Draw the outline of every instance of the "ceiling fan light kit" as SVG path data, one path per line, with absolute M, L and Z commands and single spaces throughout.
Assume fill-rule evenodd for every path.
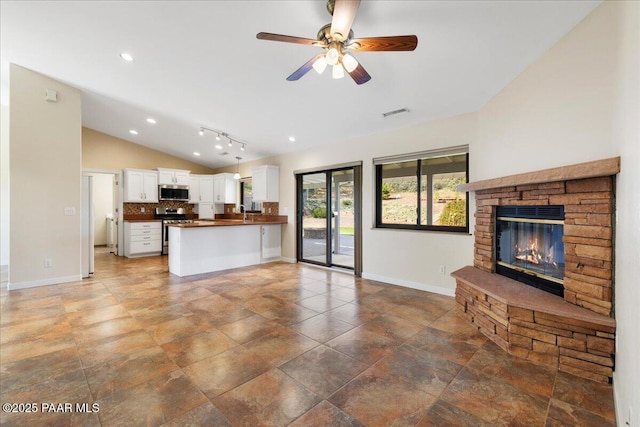
M 351 27 L 361 0 L 327 0 L 327 10 L 332 16 L 332 22 L 324 26 L 319 30 L 316 40 L 312 39 L 262 32 L 256 34 L 258 39 L 316 46 L 323 48 L 327 52 L 315 56 L 287 78 L 288 81 L 296 81 L 306 74 L 312 68 L 321 75 L 328 65 L 333 65 L 332 76 L 335 80 L 344 77 L 345 69 L 358 86 L 367 82 L 372 78 L 360 63 L 351 55 L 345 51 L 413 51 L 417 46 L 418 41 L 415 35 L 377 37 L 355 39 Z

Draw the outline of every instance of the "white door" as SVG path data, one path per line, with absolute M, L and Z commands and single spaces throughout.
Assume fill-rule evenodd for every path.
M 90 277 L 94 272 L 94 218 L 93 181 L 93 177 L 89 176 L 82 176 L 82 186 L 81 231 L 81 239 L 82 243 L 81 252 L 82 257 L 81 262 L 82 278 Z
M 114 173 L 113 178 L 113 210 L 111 222 L 111 225 L 108 230 L 110 243 L 110 252 L 117 255 L 118 253 L 118 232 L 119 222 L 118 218 L 119 212 L 119 184 L 118 175 Z

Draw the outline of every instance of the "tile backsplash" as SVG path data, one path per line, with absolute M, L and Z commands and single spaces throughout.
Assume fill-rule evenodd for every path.
M 189 215 L 189 214 L 193 214 L 193 205 L 182 202 L 166 201 L 162 201 L 158 203 L 123 203 L 123 215 L 144 215 L 155 214 L 155 207 L 172 208 L 185 208 L 185 212 Z

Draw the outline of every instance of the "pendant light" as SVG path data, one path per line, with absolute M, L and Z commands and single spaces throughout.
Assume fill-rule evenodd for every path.
M 241 177 L 239 173 L 239 163 L 242 158 L 237 156 L 236 155 L 237 163 L 237 167 L 236 172 L 233 177 L 235 180 L 239 180 Z

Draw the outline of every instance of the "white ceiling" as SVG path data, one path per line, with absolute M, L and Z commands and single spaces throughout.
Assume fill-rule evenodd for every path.
M 413 52 L 363 52 L 354 54 L 372 77 L 371 81 L 359 87 L 348 77 L 334 81 L 328 69 L 322 76 L 312 71 L 295 83 L 284 79 L 322 49 L 311 46 L 256 40 L 256 33 L 262 31 L 311 38 L 331 19 L 325 8 L 325 1 L 41 1 L 1 1 L 2 104 L 7 104 L 8 61 L 18 64 L 83 90 L 83 126 L 212 167 L 235 164 L 237 154 L 245 161 L 395 129 L 416 123 L 477 110 L 562 37 L 598 5 L 600 1 L 452 1 L 362 0 L 352 28 L 356 37 L 366 37 L 417 34 L 419 47 Z M 197 135 L 201 126 L 219 130 L 248 145 L 245 152 L 224 145 L 225 158 L 213 147 L 215 134 Z M 382 113 L 406 107 L 410 113 L 384 119 Z M 128 64 L 118 56 L 122 52 L 131 52 L 136 61 Z M 146 124 L 147 116 L 157 119 L 157 125 Z M 131 136 L 129 129 L 136 129 L 140 134 Z M 289 142 L 288 136 L 295 136 L 296 143 Z

